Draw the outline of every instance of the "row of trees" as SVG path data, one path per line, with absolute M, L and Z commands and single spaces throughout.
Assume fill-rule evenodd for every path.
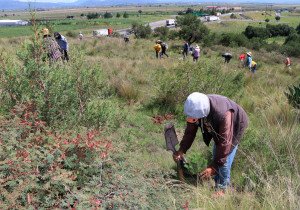
M 97 13 L 89 13 L 86 15 L 87 19 L 96 19 L 101 17 L 106 18 L 110 18 L 114 17 L 113 13 L 107 12 L 103 13 L 105 14 Z M 128 18 L 129 16 L 130 15 L 126 12 L 124 12 L 123 15 L 122 15 L 119 13 L 116 14 L 116 17 L 119 18 L 122 16 L 122 17 L 124 18 Z M 84 14 L 80 15 L 83 16 L 84 16 Z
M 263 38 L 263 39 L 272 37 L 281 36 L 289 36 L 293 31 L 294 33 L 295 29 L 286 24 L 281 24 L 275 25 L 267 24 L 265 28 L 259 27 L 249 26 L 245 29 L 244 33 L 246 37 L 250 39 L 254 37 L 256 37 Z

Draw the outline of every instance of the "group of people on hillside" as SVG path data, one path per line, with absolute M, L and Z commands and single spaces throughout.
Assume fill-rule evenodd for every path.
M 68 42 L 66 38 L 58 32 L 53 33 L 54 39 L 51 35 L 48 28 L 43 28 L 41 32 L 42 32 L 43 36 L 43 42 L 45 51 L 46 50 L 48 58 L 49 58 L 50 62 L 55 62 L 60 60 L 61 59 L 65 61 L 69 61 L 69 53 L 68 55 L 69 47 Z
M 256 72 L 257 68 L 257 64 L 252 58 L 252 54 L 251 52 L 247 52 L 245 55 L 244 53 L 239 56 L 239 60 L 240 60 L 242 66 L 244 67 L 248 67 L 251 73 L 252 73 L 252 78 Z
M 195 47 L 190 47 L 190 46 L 187 41 L 185 41 L 182 47 L 182 51 L 183 59 L 186 59 L 190 53 L 192 55 L 194 63 L 195 62 L 197 62 L 200 56 L 200 48 L 197 44 Z M 164 42 L 160 40 L 157 40 L 155 46 L 154 44 L 154 49 L 156 54 L 156 58 L 161 58 L 165 55 L 166 57 L 170 57 L 169 56 L 167 53 L 168 45 Z

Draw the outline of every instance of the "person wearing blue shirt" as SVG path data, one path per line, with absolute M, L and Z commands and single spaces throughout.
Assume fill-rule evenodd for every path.
M 250 52 L 245 53 L 247 54 L 246 65 L 251 71 L 252 63 L 252 53 Z
M 56 41 L 60 47 L 63 54 L 63 59 L 67 61 L 69 60 L 68 49 L 69 51 L 68 47 L 69 49 L 68 43 L 66 38 L 59 33 L 57 31 L 56 33 L 55 31 L 54 36 L 56 40 Z

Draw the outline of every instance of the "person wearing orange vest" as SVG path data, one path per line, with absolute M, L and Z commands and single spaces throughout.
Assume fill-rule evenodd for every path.
M 287 68 L 291 69 L 291 59 L 288 57 L 286 57 L 285 62 L 285 64 Z
M 156 40 L 156 45 L 154 47 L 155 53 L 156 51 L 156 58 L 159 58 L 159 53 L 161 50 L 161 44 L 160 46 L 161 41 L 159 39 L 157 42 Z

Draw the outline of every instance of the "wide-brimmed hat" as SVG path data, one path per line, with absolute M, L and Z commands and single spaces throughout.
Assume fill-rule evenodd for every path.
M 47 35 L 49 35 L 49 29 L 45 28 L 44 27 L 41 31 L 44 36 Z
M 252 53 L 250 52 L 245 53 L 249 56 L 252 56 Z

